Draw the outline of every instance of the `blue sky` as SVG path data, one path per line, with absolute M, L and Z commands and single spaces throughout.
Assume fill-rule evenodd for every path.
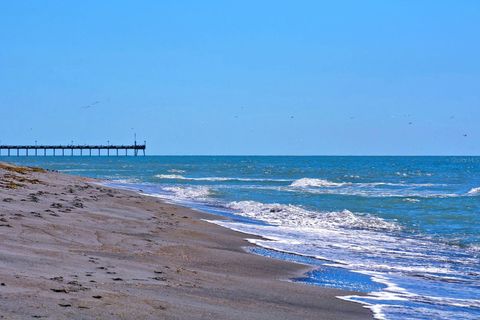
M 472 0 L 440 1 L 264 1 L 0 1 L 0 109 L 1 113 L 0 144 L 47 143 L 122 143 L 132 141 L 134 131 L 140 140 L 147 140 L 149 154 L 290 154 L 294 155 L 461 154 L 480 154 L 480 2 Z

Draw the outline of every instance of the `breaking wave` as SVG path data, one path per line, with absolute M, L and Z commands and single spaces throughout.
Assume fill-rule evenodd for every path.
M 154 176 L 157 178 L 162 179 L 178 180 L 180 179 L 184 179 L 186 178 L 182 176 L 177 174 L 159 174 Z
M 176 180 L 199 181 L 215 181 L 219 182 L 224 181 L 234 181 L 255 182 L 289 182 L 292 180 L 280 179 L 255 178 L 250 178 L 228 177 L 186 177 L 181 175 L 175 174 L 158 174 L 154 176 L 159 179 L 172 180 Z
M 402 181 L 398 182 L 335 182 L 323 179 L 307 178 L 304 178 L 293 181 L 288 187 L 280 187 L 283 191 L 296 192 L 302 192 L 314 194 L 327 194 L 344 195 L 368 197 L 383 197 L 436 198 L 449 198 L 480 194 L 480 188 L 473 188 L 468 194 L 462 193 L 454 193 L 446 189 L 447 184 L 435 183 L 410 183 Z M 416 202 L 416 200 L 411 200 L 411 202 Z
M 301 179 L 296 180 L 290 185 L 293 187 L 334 187 L 348 185 L 352 183 L 343 183 L 332 182 L 327 180 L 321 179 L 307 178 L 303 178 Z
M 469 190 L 467 194 L 470 195 L 480 195 L 480 187 L 475 187 L 477 188 L 471 188 L 473 189 Z
M 185 187 L 174 186 L 170 187 L 165 187 L 161 189 L 168 192 L 172 194 L 174 199 L 181 200 L 204 200 L 208 198 L 208 197 L 212 195 L 212 190 L 208 188 L 203 186 L 193 187 Z
M 169 169 L 168 172 L 173 173 L 183 173 L 187 172 L 185 170 L 177 169 Z
M 307 188 L 308 187 L 340 187 L 347 186 L 370 187 L 383 186 L 406 187 L 423 187 L 446 186 L 442 184 L 420 183 L 402 183 L 380 182 L 358 182 L 354 183 L 350 182 L 333 182 L 328 180 L 311 178 L 304 178 L 293 181 L 290 186 L 295 187 Z
M 405 198 L 403 197 L 412 198 L 453 198 L 467 196 L 472 196 L 472 194 L 464 194 L 448 193 L 436 192 L 428 190 L 397 190 L 373 188 L 350 187 L 346 188 L 324 189 L 304 188 L 300 189 L 296 188 L 276 188 L 279 190 L 289 192 L 301 192 L 321 195 L 325 194 L 336 195 L 383 198 Z
M 261 220 L 274 225 L 290 227 L 297 227 L 313 229 L 331 229 L 340 227 L 354 229 L 393 231 L 401 229 L 399 225 L 367 214 L 355 214 L 348 210 L 329 212 L 321 212 L 308 210 L 298 206 L 278 204 L 266 204 L 254 201 L 230 202 L 227 207 L 236 211 L 237 214 L 254 219 Z

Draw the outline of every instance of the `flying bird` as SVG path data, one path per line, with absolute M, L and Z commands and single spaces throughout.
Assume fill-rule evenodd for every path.
M 80 107 L 83 109 L 88 109 L 94 107 L 94 106 L 99 104 L 101 102 L 99 101 L 95 101 L 87 105 Z

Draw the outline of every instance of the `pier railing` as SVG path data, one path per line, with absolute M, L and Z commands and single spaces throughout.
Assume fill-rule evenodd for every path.
M 130 151 L 132 156 L 138 156 L 139 152 L 142 152 L 145 157 L 146 144 L 135 144 L 131 145 L 0 145 L 0 156 L 38 156 L 40 155 L 47 156 L 47 150 L 49 154 L 54 156 L 59 155 L 63 156 L 67 155 L 74 156 L 74 150 L 80 150 L 79 154 L 80 156 L 87 155 L 92 156 L 92 150 L 96 150 L 99 157 L 102 150 L 105 151 L 107 156 L 114 155 L 118 156 L 123 155 L 128 156 Z M 24 150 L 23 154 L 19 152 Z

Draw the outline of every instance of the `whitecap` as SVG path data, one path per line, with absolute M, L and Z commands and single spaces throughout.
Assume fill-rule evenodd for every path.
M 429 177 L 433 176 L 433 173 L 420 171 L 410 171 L 406 172 L 395 172 L 395 175 L 403 177 L 410 177 L 415 176 L 420 177 L 424 176 Z
M 173 173 L 183 173 L 187 172 L 185 170 L 177 169 L 169 169 L 168 172 Z
M 257 178 L 251 178 L 229 177 L 186 177 L 181 175 L 175 174 L 158 174 L 154 176 L 159 179 L 174 180 L 200 181 L 221 182 L 231 181 L 252 182 L 289 182 L 292 180 L 283 179 L 279 179 Z
M 426 190 L 422 190 L 411 188 L 397 189 L 379 188 L 375 188 L 374 184 L 378 185 L 381 183 L 371 183 L 363 184 L 357 183 L 359 184 L 351 184 L 346 186 L 333 188 L 323 187 L 325 188 L 312 188 L 304 187 L 302 188 L 290 186 L 274 186 L 276 187 L 257 186 L 256 188 L 298 193 L 298 192 L 305 193 L 323 195 L 325 194 L 366 197 L 393 198 L 413 198 L 452 198 L 466 196 L 472 196 L 469 194 L 442 193 L 440 191 Z M 416 187 L 411 185 L 410 185 L 410 187 Z
M 188 187 L 173 186 L 169 187 L 162 187 L 163 190 L 173 194 L 174 199 L 185 200 L 204 200 L 213 193 L 212 190 L 204 186 L 192 187 Z
M 162 179 L 179 180 L 183 180 L 186 178 L 180 175 L 174 174 L 159 174 L 154 176 L 157 178 Z
M 480 254 L 480 244 L 472 244 L 468 246 L 468 249 L 475 252 L 479 252 Z
M 279 204 L 266 204 L 254 201 L 241 201 L 237 202 L 232 202 L 228 204 L 229 208 L 235 210 L 237 214 L 254 219 L 261 220 L 274 225 L 292 227 L 296 227 L 314 229 L 337 228 L 339 227 L 357 229 L 395 231 L 400 229 L 399 225 L 368 214 L 355 214 L 348 210 L 329 212 L 321 212 L 308 210 L 298 206 Z
M 351 183 L 347 183 L 341 182 L 341 183 L 329 181 L 328 180 L 311 178 L 304 178 L 293 181 L 291 185 L 293 187 L 335 187 L 342 186 L 350 184 Z
M 480 195 L 480 187 L 475 187 L 477 188 L 471 188 L 473 189 L 469 190 L 467 194 L 470 195 Z
M 445 184 L 417 183 L 406 183 L 402 182 L 398 183 L 392 182 L 358 182 L 354 183 L 350 182 L 334 182 L 327 180 L 323 179 L 311 178 L 302 178 L 292 182 L 291 187 L 300 187 L 304 188 L 307 187 L 359 187 L 363 188 L 368 187 L 391 186 L 396 187 L 424 187 L 445 186 Z

